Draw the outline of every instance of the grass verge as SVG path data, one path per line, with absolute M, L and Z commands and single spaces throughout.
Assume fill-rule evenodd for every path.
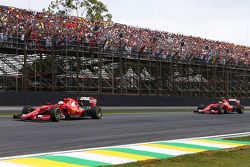
M 243 137 L 229 138 L 226 139 L 228 140 L 232 140 L 245 141 L 250 141 L 250 136 L 243 136 Z M 249 165 L 250 167 L 250 164 Z
M 124 114 L 154 114 L 158 113 L 171 112 L 191 112 L 188 110 L 161 110 L 151 111 L 135 110 L 127 110 L 122 111 L 103 111 L 104 116 L 105 115 L 109 115 Z M 0 112 L 0 116 L 11 116 L 15 113 L 19 113 L 18 112 L 14 112 L 8 113 L 6 112 L 2 113 Z
M 230 149 L 221 150 L 215 151 L 210 151 L 194 154 L 190 154 L 166 159 L 152 160 L 138 162 L 121 165 L 117 165 L 114 167 L 221 167 L 225 166 L 230 167 L 249 167 L 250 165 L 250 146 L 241 146 L 243 147 L 238 147 Z M 227 139 L 229 140 L 250 141 L 250 136 L 245 136 L 247 137 L 242 137 Z
M 125 110 L 115 111 L 111 110 L 113 111 L 104 110 L 103 113 L 105 115 L 110 115 L 125 114 L 123 115 L 128 114 L 154 114 L 168 112 L 188 112 L 192 113 L 192 110 L 184 109 L 160 109 L 152 111 L 146 110 L 147 111 L 143 110 Z M 17 112 L 10 112 L 12 113 L 5 112 L 1 113 L 0 111 L 0 116 L 11 116 L 15 113 L 19 113 Z M 244 111 L 246 112 L 250 112 L 250 111 Z
M 0 116 L 12 116 L 14 114 L 10 113 L 0 113 Z
M 158 113 L 173 112 L 191 112 L 187 110 L 171 110 L 173 111 L 167 110 L 160 110 L 158 111 L 103 111 L 103 114 L 106 115 L 122 114 L 154 114 Z

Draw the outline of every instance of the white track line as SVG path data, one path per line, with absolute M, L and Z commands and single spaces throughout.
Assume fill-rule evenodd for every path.
M 32 167 L 30 166 L 29 166 L 18 164 L 7 162 L 0 162 L 0 167 Z
M 181 139 L 169 140 L 161 141 L 147 142 L 132 144 L 124 145 L 112 146 L 100 147 L 96 148 L 80 149 L 64 151 L 50 152 L 43 153 L 31 154 L 15 156 L 4 157 L 0 158 L 0 160 L 14 159 L 19 158 L 31 157 L 35 156 L 39 156 L 55 154 L 69 153 L 76 152 L 86 151 L 100 149 L 104 149 L 112 147 L 119 147 L 134 146 L 144 144 L 148 144 L 158 142 L 164 142 L 168 141 L 169 142 L 179 140 L 187 140 L 196 139 L 201 138 L 199 139 L 206 138 L 221 138 L 221 137 L 225 138 L 230 137 L 245 136 L 250 135 L 250 132 L 245 132 L 241 133 L 236 133 L 232 134 L 218 135 L 209 136 L 201 137 L 197 137 Z
M 202 142 L 190 140 L 177 140 L 174 142 L 178 143 L 189 144 L 198 145 L 202 146 L 215 147 L 223 149 L 228 148 L 232 148 L 236 146 L 233 146 L 224 144 L 220 144 L 210 143 Z
M 55 154 L 57 157 L 57 155 L 60 156 L 67 156 L 77 158 L 90 160 L 102 162 L 113 164 L 113 165 L 118 164 L 122 164 L 126 163 L 135 162 L 136 160 L 129 159 L 125 158 L 114 157 L 114 156 L 103 155 L 92 153 L 80 152 L 76 152 L 78 153 L 71 153 L 59 154 Z
M 137 145 L 139 146 L 130 146 L 125 148 L 129 148 L 137 150 L 152 152 L 164 154 L 176 156 L 179 155 L 190 154 L 190 152 L 181 151 L 172 149 L 159 148 L 147 146 L 143 146 Z

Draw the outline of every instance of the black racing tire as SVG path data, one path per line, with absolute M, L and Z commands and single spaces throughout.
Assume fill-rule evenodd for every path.
M 198 106 L 198 111 L 199 109 L 202 110 L 205 108 L 205 105 L 201 104 L 199 105 Z
M 194 113 L 203 113 L 198 111 L 200 110 L 203 110 L 205 107 L 205 105 L 201 104 L 199 106 L 198 104 L 197 110 L 194 110 Z
M 90 115 L 92 119 L 101 119 L 102 117 L 102 112 L 101 108 L 97 107 L 99 106 L 93 106 L 95 107 L 91 107 L 90 110 Z
M 20 119 L 22 115 L 23 114 L 13 114 L 13 119 Z
M 228 114 L 228 112 L 224 106 L 223 111 L 223 113 L 226 114 Z
M 224 113 L 224 110 L 222 106 L 220 104 L 218 107 L 218 114 L 220 114 Z
M 52 122 L 56 122 L 60 121 L 61 117 L 61 112 L 59 108 L 57 107 L 51 107 L 53 108 L 49 109 L 50 119 Z
M 244 107 L 240 105 L 237 107 L 237 113 L 239 114 L 243 114 L 244 112 Z
M 34 109 L 30 106 L 25 106 L 24 108 L 23 106 L 22 113 L 23 114 L 27 114 L 33 111 Z

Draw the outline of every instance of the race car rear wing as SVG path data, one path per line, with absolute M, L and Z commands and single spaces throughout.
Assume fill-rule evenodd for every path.
M 91 107 L 96 106 L 97 102 L 97 99 L 94 97 L 78 97 L 77 99 L 80 106 L 90 106 Z

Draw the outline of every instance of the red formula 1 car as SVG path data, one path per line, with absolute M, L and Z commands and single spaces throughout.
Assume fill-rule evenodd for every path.
M 100 108 L 96 105 L 97 101 L 96 98 L 92 97 L 81 97 L 76 99 L 72 98 L 63 98 L 63 100 L 58 102 L 57 104 L 51 104 L 39 106 L 35 107 L 25 106 L 20 114 L 14 114 L 13 117 L 14 119 L 29 120 L 39 120 L 57 122 L 62 119 L 78 118 L 88 116 L 94 119 L 99 119 L 102 117 L 102 113 L 101 108 Z
M 198 110 L 194 110 L 195 113 L 209 113 L 213 114 L 232 113 L 237 113 L 242 114 L 244 111 L 244 106 L 241 105 L 239 99 L 223 99 L 217 103 L 211 103 L 207 105 L 199 105 L 197 109 Z

